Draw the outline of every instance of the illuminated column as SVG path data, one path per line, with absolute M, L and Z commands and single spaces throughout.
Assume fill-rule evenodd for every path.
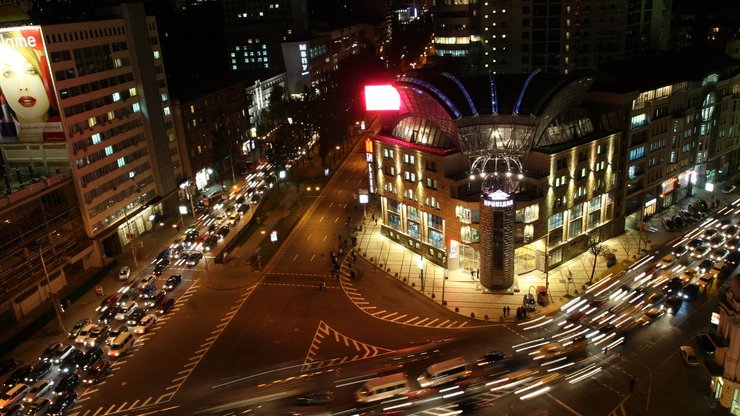
M 507 288 L 513 285 L 514 263 L 514 245 L 515 209 L 512 196 L 508 191 L 507 180 L 490 174 L 484 181 L 482 189 L 480 216 L 481 233 L 480 238 L 480 283 L 487 289 L 496 289 Z

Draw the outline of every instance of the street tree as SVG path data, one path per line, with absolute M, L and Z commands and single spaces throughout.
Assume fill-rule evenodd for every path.
M 589 235 L 587 242 L 587 249 L 589 253 L 593 256 L 592 265 L 592 271 L 588 283 L 589 285 L 593 283 L 593 280 L 595 276 L 595 270 L 597 261 L 599 256 L 602 252 L 606 246 L 602 243 L 598 235 Z

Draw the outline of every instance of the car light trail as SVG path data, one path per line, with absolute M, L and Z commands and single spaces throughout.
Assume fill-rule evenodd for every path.
M 561 357 L 552 361 L 544 362 L 539 366 L 545 367 L 543 366 L 549 366 L 549 365 L 557 363 L 563 361 L 567 359 L 567 357 Z
M 544 340 L 546 338 L 539 338 L 539 339 L 528 341 L 524 343 L 513 345 L 512 348 L 517 352 L 530 348 L 529 344 L 539 343 L 535 346 L 538 346 L 543 345 L 547 342 L 541 344 L 540 342 Z M 523 348 L 520 351 L 519 348 Z
M 588 372 L 577 377 L 568 381 L 571 384 L 575 384 L 602 371 L 602 367 L 597 367 Z
M 521 395 L 520 400 L 525 400 L 531 398 L 536 397 L 550 390 L 550 386 L 546 386 L 534 392 L 522 396 Z
M 530 325 L 531 324 L 542 320 L 548 317 L 543 315 L 537 318 L 527 321 L 528 322 L 519 323 L 518 326 Z
M 554 367 L 547 370 L 548 372 L 552 372 L 557 371 L 561 369 L 566 368 L 575 364 L 575 362 L 570 362 L 560 366 Z
M 582 306 L 588 302 L 588 299 L 585 298 L 565 309 L 560 309 L 567 313 L 569 313 L 574 310 Z
M 613 287 L 619 284 L 620 282 L 621 281 L 617 280 L 610 285 L 600 291 L 593 296 L 598 297 Z
M 551 319 L 550 317 L 549 319 L 531 326 L 521 328 L 524 330 L 528 330 L 543 326 L 553 321 L 552 317 Z

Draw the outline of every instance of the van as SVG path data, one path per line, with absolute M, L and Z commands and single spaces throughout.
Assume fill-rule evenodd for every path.
M 123 321 L 127 319 L 138 305 L 135 301 L 128 301 L 122 305 L 116 314 L 115 319 L 119 321 Z
M 471 372 L 468 368 L 466 361 L 462 358 L 459 357 L 430 365 L 417 379 L 422 388 L 436 386 L 469 376 Z
M 357 403 L 371 403 L 391 398 L 409 392 L 410 388 L 406 375 L 402 373 L 393 374 L 370 380 L 364 383 L 355 393 L 355 399 Z
M 28 385 L 20 383 L 15 386 L 0 396 L 0 409 L 5 409 L 15 403 L 21 400 L 23 397 L 30 389 Z
M 133 345 L 134 341 L 134 337 L 132 333 L 128 332 L 124 332 L 117 336 L 115 340 L 111 344 L 108 354 L 111 357 L 119 357 L 125 354 L 129 348 Z

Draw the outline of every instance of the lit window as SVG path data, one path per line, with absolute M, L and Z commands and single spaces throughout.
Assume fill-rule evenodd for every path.
M 113 101 L 116 102 L 120 100 L 120 94 L 119 92 L 115 92 L 114 94 L 113 92 L 112 98 L 113 96 Z
M 92 117 L 88 119 L 88 126 L 92 128 L 93 127 L 96 125 L 97 125 L 97 121 L 95 117 Z
M 162 93 L 161 96 L 162 102 L 166 102 L 168 98 L 168 95 L 166 93 Z
M 115 118 L 115 114 L 114 111 L 109 111 L 107 114 L 107 116 L 109 121 L 114 119 Z
M 140 105 L 137 101 L 137 103 L 133 103 L 132 108 L 134 112 L 139 112 L 140 110 Z
M 155 59 L 159 59 L 160 57 L 160 53 L 159 51 L 155 51 L 153 52 L 154 58 Z
M 125 159 L 126 158 L 122 157 L 118 159 L 117 160 L 118 167 L 122 167 L 126 164 Z
M 113 150 L 112 146 L 108 146 L 105 148 L 105 152 L 106 156 L 112 155 L 113 151 Z
M 168 107 L 167 105 L 164 109 L 164 114 L 167 116 L 169 116 L 171 113 L 169 105 Z
M 133 87 L 129 89 L 129 93 L 132 97 L 137 95 L 137 92 L 135 87 Z

